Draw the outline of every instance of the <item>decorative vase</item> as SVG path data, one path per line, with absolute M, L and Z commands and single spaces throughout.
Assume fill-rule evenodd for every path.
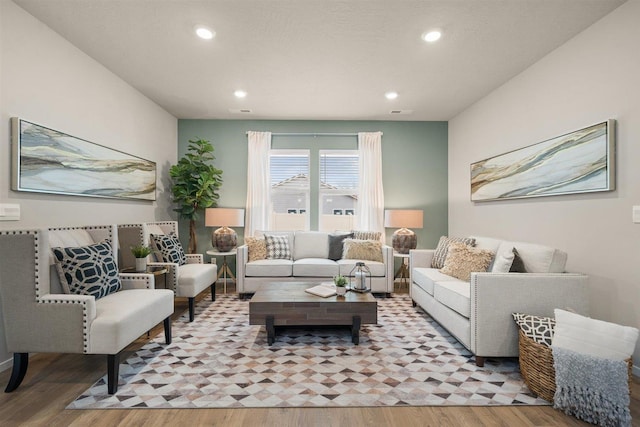
M 136 264 L 135 268 L 136 272 L 146 272 L 147 266 L 147 259 L 145 258 L 136 258 L 135 260 Z
M 336 291 L 338 296 L 344 296 L 346 292 L 346 287 L 342 286 L 343 287 L 336 287 Z

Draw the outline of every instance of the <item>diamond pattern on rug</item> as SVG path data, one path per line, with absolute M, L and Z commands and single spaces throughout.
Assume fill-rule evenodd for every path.
M 445 330 L 420 309 L 412 307 L 410 297 L 400 295 L 378 300 L 378 325 L 362 325 L 359 345 L 352 345 L 349 328 L 286 328 L 277 330 L 275 343 L 268 347 L 265 326 L 248 325 L 248 301 L 241 300 L 235 295 L 219 295 L 214 303 L 204 298 L 196 308 L 196 321 L 189 323 L 186 314 L 173 323 L 173 343 L 167 346 L 161 333 L 121 364 L 119 391 L 113 395 L 107 395 L 106 375 L 69 405 L 67 409 L 124 408 L 206 408 L 255 407 L 325 407 L 419 405 L 549 405 L 546 401 L 535 397 L 522 381 L 516 359 L 489 359 L 482 368 L 475 365 L 472 355 Z

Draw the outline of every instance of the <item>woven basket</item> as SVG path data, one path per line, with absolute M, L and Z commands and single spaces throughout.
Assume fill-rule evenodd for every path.
M 555 372 L 553 360 L 552 349 L 544 345 L 536 343 L 532 338 L 528 337 L 520 330 L 519 333 L 519 361 L 521 374 L 526 384 L 530 390 L 538 396 L 553 403 L 556 386 L 555 381 Z M 632 358 L 626 360 L 628 367 L 629 389 L 631 393 L 632 364 Z

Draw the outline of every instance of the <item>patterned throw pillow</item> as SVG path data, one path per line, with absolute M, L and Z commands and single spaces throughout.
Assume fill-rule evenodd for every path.
M 344 239 L 344 247 L 342 259 L 348 259 L 365 260 L 383 262 L 382 247 L 381 242 L 372 240 Z
M 441 236 L 438 244 L 435 250 L 433 258 L 431 267 L 439 269 L 444 268 L 445 260 L 447 256 L 449 244 L 452 242 L 459 242 L 464 243 L 470 246 L 475 246 L 475 238 L 467 238 L 453 237 Z
M 374 240 L 379 241 L 381 237 L 381 232 L 377 231 L 356 231 L 354 230 L 350 232 L 353 233 L 353 238 L 357 240 Z
M 524 334 L 535 342 L 549 347 L 551 346 L 554 333 L 555 323 L 556 325 L 555 319 L 550 317 L 542 317 L 520 313 L 512 313 L 512 315 L 517 324 Z
M 457 242 L 450 242 L 448 252 L 444 265 L 440 272 L 447 275 L 452 276 L 464 281 L 469 281 L 471 272 L 486 272 L 494 256 L 493 252 L 483 249 L 473 248 L 463 243 Z
M 266 245 L 265 239 L 259 239 L 251 237 L 245 238 L 245 243 L 248 247 L 248 262 L 262 260 L 267 258 L 267 254 Z
M 98 299 L 121 289 L 121 283 L 118 273 L 117 265 L 113 256 L 111 242 L 107 240 L 100 243 L 82 247 L 52 248 L 56 267 L 64 293 L 70 294 L 91 295 Z
M 265 234 L 265 241 L 266 245 L 267 259 L 291 259 L 291 252 L 289 247 L 288 238 L 286 235 L 269 235 Z
M 174 234 L 166 235 L 161 235 L 151 234 L 150 238 L 155 251 L 159 252 L 163 262 L 170 263 L 176 263 L 179 265 L 183 265 L 187 263 L 186 256 L 179 240 Z

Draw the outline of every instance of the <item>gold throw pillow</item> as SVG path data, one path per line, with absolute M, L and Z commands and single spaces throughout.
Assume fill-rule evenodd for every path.
M 480 249 L 471 247 L 463 243 L 455 242 L 449 242 L 447 254 L 443 267 L 439 272 L 459 279 L 465 281 L 470 281 L 470 276 L 471 272 L 486 272 L 495 254 L 488 250 Z

